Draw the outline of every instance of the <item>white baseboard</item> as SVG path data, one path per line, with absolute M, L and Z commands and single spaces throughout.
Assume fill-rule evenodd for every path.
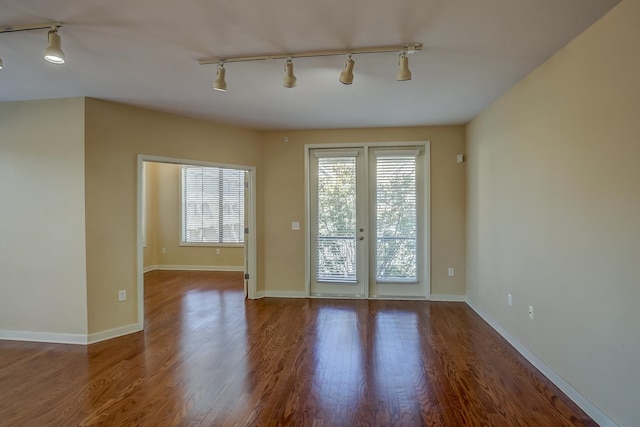
M 265 291 L 257 291 L 255 295 L 255 299 L 261 299 L 265 297 Z
M 152 266 L 148 266 L 144 268 L 144 273 L 146 273 L 155 270 L 159 270 L 192 271 L 212 271 L 235 272 L 244 272 L 244 266 L 220 266 L 198 265 L 154 265 Z
M 137 332 L 143 329 L 139 324 L 132 324 L 125 326 L 89 335 L 79 334 L 69 334 L 23 331 L 7 331 L 0 330 L 0 340 L 24 341 L 31 342 L 53 343 L 60 344 L 66 344 L 87 345 Z
M 48 343 L 67 344 L 76 344 L 85 345 L 88 343 L 87 339 L 87 335 L 81 334 L 50 333 L 44 332 L 18 331 L 12 331 L 0 330 L 0 340 L 24 341 Z
M 334 296 L 328 295 L 316 296 L 312 295 L 310 296 L 304 291 L 282 291 L 274 290 L 270 291 L 269 290 L 256 293 L 256 298 L 270 297 L 279 298 L 312 298 L 335 299 L 353 299 L 345 296 Z M 451 295 L 437 294 L 429 296 L 431 301 L 454 302 L 466 302 L 466 295 Z M 387 297 L 375 298 L 370 299 L 383 299 L 406 300 L 423 300 L 426 298 L 400 297 L 393 297 L 385 296 Z
M 138 324 L 131 324 L 125 326 L 113 329 L 92 334 L 88 336 L 87 344 L 92 344 L 103 341 L 137 332 L 143 330 L 142 326 Z
M 308 296 L 305 291 L 286 291 L 270 290 L 272 291 L 266 290 L 268 291 L 264 291 L 264 297 L 283 298 L 307 298 Z
M 564 393 L 597 423 L 603 427 L 617 427 L 617 424 L 570 384 L 554 371 L 525 346 L 512 335 L 499 323 L 473 303 L 469 298 L 466 298 L 466 303 L 484 320 L 505 339 L 524 357 L 537 369 Z
M 466 302 L 466 295 L 446 294 L 431 294 L 430 297 L 430 301 L 439 302 Z

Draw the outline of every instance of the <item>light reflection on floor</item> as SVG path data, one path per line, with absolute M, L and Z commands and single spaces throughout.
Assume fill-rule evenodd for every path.
M 182 299 L 180 346 L 181 360 L 189 361 L 181 366 L 185 388 L 196 394 L 211 389 L 211 384 L 205 380 L 211 374 L 229 379 L 224 384 L 220 384 L 217 393 L 240 397 L 244 395 L 244 384 L 241 379 L 247 376 L 247 324 L 244 314 L 244 291 L 214 290 L 187 290 Z M 207 399 L 202 400 L 194 399 L 193 404 L 206 404 Z
M 420 355 L 420 337 L 418 331 L 418 318 L 416 312 L 392 311 L 379 311 L 375 317 L 374 344 L 373 353 L 374 361 L 373 365 L 376 388 L 380 393 L 385 393 L 384 399 L 389 401 L 391 405 L 397 405 L 395 409 L 401 412 L 406 405 L 415 405 L 417 401 L 417 392 L 416 387 L 424 381 L 425 371 Z M 394 402 L 388 392 L 391 388 L 397 398 Z
M 357 405 L 360 393 L 359 387 L 362 382 L 364 360 L 361 341 L 356 314 L 353 308 L 323 307 L 319 309 L 316 325 L 317 329 L 317 335 L 315 343 L 315 369 L 313 381 L 313 390 L 318 393 L 318 400 L 326 407 L 335 409 L 337 418 L 343 418 L 347 416 L 349 411 Z
M 392 385 L 393 394 L 400 398 L 395 402 L 396 410 L 401 411 L 405 405 L 416 405 L 419 385 L 424 383 L 426 374 L 421 357 L 421 344 L 418 329 L 418 313 L 394 310 L 377 312 L 369 321 L 359 321 L 354 308 L 342 307 L 320 307 L 316 324 L 314 385 L 313 390 L 317 395 L 318 402 L 327 408 L 334 408 L 338 419 L 348 420 L 349 413 L 356 410 L 360 402 L 363 386 L 381 400 L 388 401 L 389 386 Z M 373 333 L 369 334 L 362 328 L 373 327 Z M 372 342 L 367 342 L 367 336 L 372 336 Z

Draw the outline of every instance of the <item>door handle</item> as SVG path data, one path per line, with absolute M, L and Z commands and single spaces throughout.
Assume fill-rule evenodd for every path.
M 363 241 L 361 240 L 364 240 L 364 236 L 360 236 L 359 239 L 359 240 Z

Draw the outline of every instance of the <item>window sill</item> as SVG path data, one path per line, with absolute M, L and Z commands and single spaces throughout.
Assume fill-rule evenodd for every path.
M 219 248 L 243 248 L 245 244 L 239 243 L 188 243 L 182 242 L 178 245 L 181 247 L 198 247 Z

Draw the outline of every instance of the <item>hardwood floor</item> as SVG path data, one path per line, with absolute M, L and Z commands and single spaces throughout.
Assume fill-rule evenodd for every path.
M 283 425 L 306 426 L 540 426 L 597 425 L 527 362 L 465 304 L 393 301 L 281 299 L 243 300 L 241 273 L 155 271 L 145 276 L 146 331 L 84 347 L 80 346 L 0 341 L 0 426 L 175 426 L 260 426 Z

